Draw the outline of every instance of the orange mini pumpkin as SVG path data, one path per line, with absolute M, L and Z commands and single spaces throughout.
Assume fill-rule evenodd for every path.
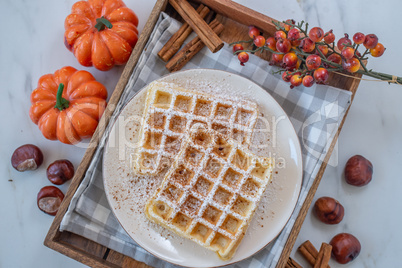
M 90 0 L 76 2 L 72 7 L 71 14 L 66 17 L 65 22 L 65 32 L 64 37 L 66 47 L 73 52 L 80 64 L 87 67 L 92 66 L 100 70 L 105 71 L 109 70 L 115 65 L 121 65 L 127 62 L 138 39 L 138 18 L 132 10 L 126 7 L 122 0 Z
M 66 144 L 74 144 L 85 138 L 91 138 L 106 107 L 107 90 L 100 82 L 96 81 L 94 77 L 87 71 L 79 71 L 72 67 L 67 66 L 60 69 L 53 74 L 48 74 L 44 75 L 39 79 L 37 88 L 31 94 L 31 100 L 30 117 L 33 122 L 38 125 L 45 138 L 52 140 L 57 139 Z

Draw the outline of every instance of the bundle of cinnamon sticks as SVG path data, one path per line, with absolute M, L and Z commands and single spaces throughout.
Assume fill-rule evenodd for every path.
M 331 268 L 328 264 L 331 257 L 332 247 L 331 245 L 326 243 L 322 243 L 320 250 L 318 251 L 311 242 L 308 240 L 299 246 L 298 250 L 303 256 L 311 265 L 314 268 Z M 285 267 L 286 268 L 302 268 L 302 266 L 295 261 L 290 256 Z
M 330 268 L 328 264 L 329 261 L 331 256 L 332 246 L 326 243 L 322 243 L 320 250 L 321 251 L 317 251 L 317 250 L 312 243 L 308 240 L 299 246 L 298 250 L 311 265 L 315 268 L 317 267 Z
M 224 28 L 217 18 L 213 19 L 214 13 L 207 7 L 201 4 L 196 10 L 185 0 L 169 0 L 169 2 L 173 7 L 182 17 L 185 21 L 181 27 L 169 40 L 158 53 L 158 56 L 167 63 L 166 68 L 171 72 L 178 71 L 205 46 L 206 46 L 214 53 L 218 51 L 223 47 L 223 43 L 218 35 L 222 32 Z M 183 44 L 193 30 L 198 36 L 193 39 L 180 49 Z

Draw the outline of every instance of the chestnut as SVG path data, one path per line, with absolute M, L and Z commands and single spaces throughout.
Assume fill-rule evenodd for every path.
M 37 196 L 37 205 L 40 210 L 50 215 L 55 216 L 60 206 L 63 199 L 64 199 L 64 195 L 61 190 L 54 186 L 44 186 L 39 192 Z
M 338 201 L 333 198 L 329 197 L 320 197 L 315 203 L 313 209 L 313 211 L 320 221 L 327 224 L 337 224 L 342 221 L 342 220 L 344 216 L 344 208 Z
M 356 186 L 362 186 L 366 185 L 372 180 L 373 166 L 371 162 L 362 156 L 360 155 L 355 155 L 348 160 L 345 167 L 345 173 L 344 171 L 346 182 L 349 184 Z
M 52 184 L 60 185 L 71 179 L 74 175 L 74 167 L 72 163 L 68 160 L 64 159 L 60 160 L 57 160 L 50 164 L 47 169 L 47 177 Z
M 40 149 L 36 146 L 32 144 L 26 144 L 17 148 L 14 152 L 11 158 L 11 163 L 13 167 L 17 170 L 21 172 L 29 170 L 34 170 L 36 169 L 42 164 L 43 160 L 43 155 Z
M 331 239 L 330 244 L 332 247 L 332 255 L 338 263 L 343 264 L 345 264 L 355 259 L 359 254 L 361 250 L 361 245 L 358 239 L 354 236 L 348 233 L 340 233 L 335 236 Z

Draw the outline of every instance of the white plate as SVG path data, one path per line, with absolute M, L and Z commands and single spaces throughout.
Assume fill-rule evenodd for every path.
M 146 92 L 142 89 L 123 109 L 114 125 L 108 140 L 103 159 L 103 171 L 105 191 L 112 210 L 126 232 L 140 245 L 150 253 L 164 260 L 177 265 L 193 267 L 214 267 L 226 265 L 240 261 L 256 253 L 272 241 L 281 231 L 292 214 L 300 192 L 302 180 L 302 159 L 299 141 L 292 125 L 285 113 L 276 101 L 264 90 L 253 82 L 238 75 L 223 71 L 207 69 L 194 69 L 171 74 L 159 79 L 160 81 L 173 82 L 186 88 L 233 96 L 244 97 L 257 103 L 261 114 L 255 134 L 252 151 L 259 155 L 275 157 L 276 165 L 272 182 L 268 187 L 244 238 L 233 258 L 229 261 L 221 261 L 214 252 L 205 249 L 193 242 L 182 238 L 148 221 L 143 212 L 144 206 L 147 199 L 161 182 L 162 176 L 156 177 L 138 176 L 130 170 L 130 154 L 135 152 L 138 131 L 140 127 Z

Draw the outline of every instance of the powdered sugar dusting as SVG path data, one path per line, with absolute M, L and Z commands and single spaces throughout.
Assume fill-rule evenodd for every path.
M 176 156 L 171 152 L 169 144 L 166 147 L 166 141 L 174 136 L 178 141 L 185 138 L 193 125 L 200 122 L 217 131 L 224 132 L 242 143 L 249 145 L 251 141 L 252 132 L 258 115 L 256 104 L 243 99 L 238 99 L 234 97 L 218 96 L 214 94 L 201 93 L 200 91 L 189 91 L 188 89 L 179 87 L 176 84 L 164 82 L 153 82 L 147 88 L 147 97 L 144 112 L 144 124 L 141 135 L 140 144 L 138 151 L 137 158 L 134 162 L 137 172 L 144 174 L 155 175 L 160 171 L 163 165 L 163 161 L 167 159 L 172 159 Z M 152 120 L 156 118 L 156 123 Z M 170 166 L 170 162 L 165 165 Z
M 169 170 L 159 190 L 150 200 L 147 206 L 147 213 L 152 220 L 176 232 L 182 236 L 193 240 L 205 247 L 218 252 L 221 256 L 226 258 L 233 253 L 247 228 L 264 191 L 271 178 L 272 170 L 272 160 L 256 156 L 240 144 L 201 124 L 195 124 L 192 129 L 173 165 Z M 203 188 L 204 195 L 200 195 L 195 189 L 200 179 L 209 186 Z M 222 147 L 230 148 L 228 155 L 218 155 L 214 153 L 215 149 Z M 247 187 L 241 187 L 250 179 L 257 188 L 253 192 L 249 192 Z M 196 142 L 200 134 L 206 142 L 201 145 Z M 170 194 L 172 189 L 181 193 L 174 196 Z M 191 154 L 199 157 L 194 160 Z

